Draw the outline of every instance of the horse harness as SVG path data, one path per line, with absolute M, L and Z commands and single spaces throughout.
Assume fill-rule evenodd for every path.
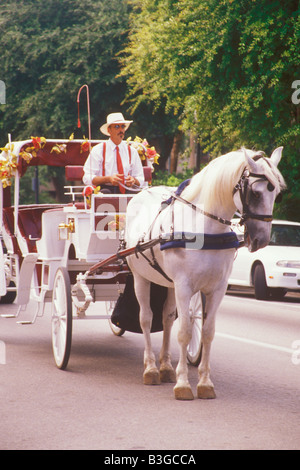
M 270 223 L 273 219 L 273 215 L 268 215 L 256 214 L 251 211 L 249 207 L 249 203 L 252 191 L 252 187 L 253 183 L 249 185 L 249 178 L 253 177 L 258 179 L 255 181 L 268 181 L 267 189 L 272 192 L 275 188 L 266 175 L 253 173 L 245 167 L 238 182 L 233 189 L 233 195 L 239 190 L 243 212 L 239 224 L 243 225 L 247 219 L 254 219 Z M 231 221 L 214 215 L 205 211 L 198 206 L 188 201 L 181 197 L 181 193 L 185 187 L 189 184 L 190 179 L 181 184 L 168 200 L 162 202 L 161 207 L 154 219 L 149 229 L 149 240 L 151 240 L 152 230 L 157 219 L 164 209 L 169 206 L 173 207 L 175 200 L 188 205 L 194 210 L 197 211 L 210 218 L 228 226 L 233 226 Z M 235 232 L 222 234 L 212 235 L 204 235 L 204 245 L 201 249 L 219 249 L 238 248 L 244 246 L 244 242 L 238 242 Z M 180 243 L 174 244 L 167 246 L 169 242 L 176 243 L 174 229 L 174 210 L 172 210 L 172 223 L 170 229 L 170 234 L 166 235 L 161 232 L 157 240 L 157 244 L 161 242 L 161 249 L 164 250 L 164 243 L 166 248 L 173 247 L 185 247 L 184 241 L 188 240 L 194 242 L 182 231 Z M 142 249 L 139 249 L 144 240 L 144 236 L 138 243 L 135 250 L 136 257 L 140 253 L 148 262 L 152 267 L 170 282 L 173 282 L 162 269 L 156 259 L 154 251 L 154 244 L 150 248 L 152 260 L 144 254 Z M 259 155 L 253 158 L 256 161 L 262 157 L 269 165 L 269 162 L 263 156 Z M 275 201 L 279 202 L 278 195 Z
M 262 174 L 258 174 L 250 172 L 247 168 L 244 168 L 243 172 L 238 182 L 233 190 L 233 195 L 239 190 L 243 211 L 241 216 L 240 225 L 243 225 L 247 219 L 254 219 L 266 222 L 271 222 L 273 219 L 273 214 L 267 215 L 256 214 L 250 211 L 249 205 L 251 194 L 253 194 L 252 187 L 253 183 L 259 181 L 268 181 L 267 188 L 270 192 L 274 191 L 275 187 L 271 182 L 266 175 Z M 270 164 L 266 158 L 260 155 L 258 155 L 253 158 L 255 162 L 262 157 L 270 167 Z M 249 186 L 249 178 L 251 177 L 258 178 Z M 282 196 L 279 194 L 276 198 L 276 202 L 280 202 Z

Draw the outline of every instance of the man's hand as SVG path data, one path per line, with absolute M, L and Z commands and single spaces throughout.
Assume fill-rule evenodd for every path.
M 111 184 L 118 187 L 119 183 L 123 183 L 123 179 L 124 175 L 120 174 L 114 174 L 109 177 L 110 181 L 110 185 Z
M 137 179 L 130 175 L 128 175 L 125 179 L 125 185 L 128 187 L 133 187 L 131 186 L 135 185 L 139 186 L 139 183 Z

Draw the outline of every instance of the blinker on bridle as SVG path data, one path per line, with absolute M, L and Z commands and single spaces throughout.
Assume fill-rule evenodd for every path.
M 273 219 L 273 215 L 266 215 L 256 214 L 252 212 L 249 207 L 249 201 L 251 190 L 249 187 L 249 178 L 252 177 L 257 178 L 257 180 L 268 181 L 267 187 L 268 191 L 272 192 L 275 188 L 273 184 L 269 180 L 266 175 L 262 174 L 251 173 L 247 168 L 245 168 L 239 181 L 236 185 L 233 190 L 233 195 L 238 191 L 239 191 L 243 209 L 243 213 L 241 217 L 240 224 L 243 225 L 247 219 L 254 219 L 266 222 L 271 222 Z M 282 196 L 280 193 L 276 198 L 275 202 L 281 202 Z

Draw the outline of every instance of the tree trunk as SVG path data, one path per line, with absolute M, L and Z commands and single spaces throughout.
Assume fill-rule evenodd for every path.
M 190 148 L 191 150 L 188 164 L 188 168 L 191 169 L 195 169 L 197 166 L 197 150 L 198 146 L 197 141 L 197 136 L 191 132 L 190 135 Z
M 173 143 L 170 156 L 170 173 L 176 173 L 178 160 L 178 157 L 180 149 L 181 142 L 183 137 L 183 133 L 179 130 L 174 136 Z

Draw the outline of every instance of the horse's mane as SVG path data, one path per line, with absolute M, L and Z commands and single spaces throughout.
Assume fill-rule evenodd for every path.
M 182 197 L 191 202 L 198 197 L 198 202 L 204 204 L 205 210 L 209 211 L 219 207 L 229 206 L 233 204 L 233 188 L 237 183 L 247 165 L 244 154 L 244 149 L 233 151 L 214 159 L 201 171 L 192 177 L 190 185 L 185 188 L 182 194 Z M 285 188 L 284 180 L 281 174 L 277 168 L 269 158 L 260 158 L 258 161 L 263 172 L 278 191 Z M 246 152 L 252 158 L 256 156 L 264 157 L 264 152 L 255 152 L 247 149 Z

